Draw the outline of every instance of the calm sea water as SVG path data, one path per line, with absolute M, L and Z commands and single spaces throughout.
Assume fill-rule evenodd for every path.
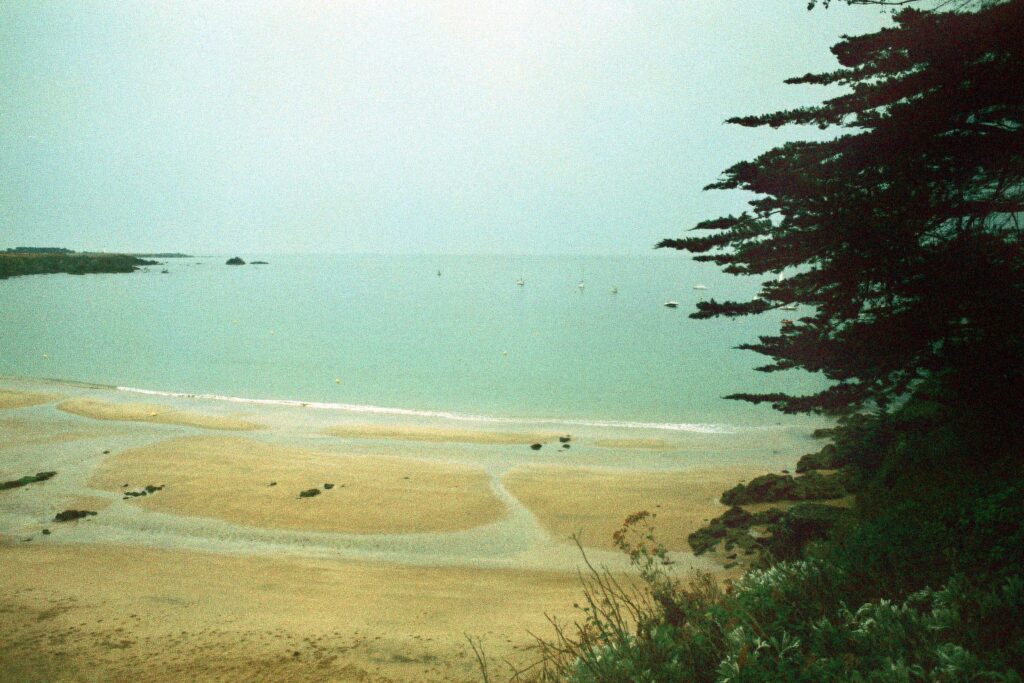
M 711 266 L 659 255 L 647 257 L 360 256 L 267 256 L 268 266 L 227 267 L 223 258 L 171 259 L 164 266 L 129 275 L 33 276 L 0 281 L 0 375 L 81 381 L 167 391 L 329 402 L 506 417 L 753 426 L 793 421 L 767 409 L 719 398 L 734 391 L 808 391 L 821 387 L 821 379 L 801 373 L 755 373 L 751 369 L 767 359 L 732 347 L 776 329 L 787 312 L 740 320 L 692 321 L 686 316 L 700 295 L 722 299 L 753 294 L 757 282 L 723 275 Z M 669 299 L 680 302 L 677 310 L 662 306 Z

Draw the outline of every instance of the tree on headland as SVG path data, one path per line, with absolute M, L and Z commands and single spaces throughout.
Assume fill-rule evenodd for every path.
M 845 38 L 831 49 L 841 65 L 836 71 L 791 78 L 788 83 L 846 86 L 846 92 L 815 106 L 729 120 L 743 126 L 813 125 L 838 131 L 830 140 L 790 142 L 730 168 L 707 189 L 746 190 L 755 194 L 745 213 L 699 222 L 696 236 L 665 240 L 657 245 L 691 252 L 731 274 L 768 276 L 754 300 L 700 302 L 692 318 L 759 314 L 796 303 L 810 313 L 744 347 L 770 357 L 771 362 L 757 369 L 767 372 L 797 368 L 823 373 L 832 382 L 828 388 L 812 395 L 736 394 L 729 398 L 769 403 L 784 412 L 836 412 L 867 405 L 883 406 L 913 390 L 921 380 L 941 376 L 955 382 L 959 400 L 1024 402 L 1024 93 L 1024 0 L 1003 2 L 944 3 L 953 10 L 898 9 L 892 26 L 867 35 Z

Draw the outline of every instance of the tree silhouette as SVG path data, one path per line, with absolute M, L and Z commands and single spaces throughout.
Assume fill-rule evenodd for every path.
M 901 8 L 894 16 L 894 26 L 867 35 L 847 37 L 832 48 L 841 69 L 789 79 L 788 83 L 847 86 L 847 92 L 815 106 L 729 120 L 741 126 L 814 125 L 839 132 L 832 140 L 792 142 L 735 165 L 705 189 L 743 189 L 756 194 L 745 213 L 698 223 L 696 236 L 665 240 L 657 245 L 696 253 L 695 260 L 714 262 L 733 275 L 774 275 L 790 268 L 790 277 L 766 280 L 753 301 L 699 302 L 694 318 L 757 314 L 795 303 L 812 312 L 742 347 L 772 357 L 764 372 L 798 368 L 821 372 L 832 381 L 828 389 L 812 395 L 736 394 L 728 398 L 770 403 L 783 412 L 836 412 L 868 404 L 883 405 L 909 392 L 924 378 L 941 376 L 955 382 L 959 400 L 979 400 L 997 390 L 999 397 L 1024 402 L 1024 262 L 1021 213 L 1024 208 L 1024 0 L 1012 0 L 942 11 Z

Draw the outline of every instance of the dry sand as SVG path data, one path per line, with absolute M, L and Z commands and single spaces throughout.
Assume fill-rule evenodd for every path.
M 150 510 L 189 516 L 211 517 L 254 527 L 359 533 L 405 533 L 467 529 L 498 520 L 505 515 L 505 505 L 492 493 L 487 476 L 481 468 L 430 463 L 397 457 L 336 455 L 270 445 L 258 441 L 229 437 L 201 436 L 172 439 L 114 454 L 103 461 L 89 484 L 110 491 L 137 490 L 149 484 L 166 487 L 152 495 L 134 498 L 131 503 Z M 301 491 L 318 487 L 322 493 L 312 498 L 298 498 Z M 324 491 L 325 482 L 335 486 Z
M 553 535 L 564 538 L 580 531 L 585 546 L 608 549 L 615 547 L 611 537 L 628 515 L 644 510 L 657 514 L 654 525 L 657 539 L 671 550 L 688 550 L 686 537 L 710 518 L 719 515 L 728 508 L 717 502 L 721 492 L 741 480 L 762 472 L 755 468 L 713 468 L 680 472 L 581 469 L 552 466 L 528 466 L 513 469 L 503 479 L 504 486 L 537 516 L 544 527 Z
M 65 400 L 57 406 L 60 410 L 77 415 L 102 420 L 145 422 L 161 424 L 170 424 L 216 430 L 231 430 L 240 431 L 260 429 L 261 425 L 235 417 L 207 415 L 191 412 L 175 410 L 158 404 L 124 403 L 117 403 L 85 398 Z
M 340 425 L 328 429 L 325 433 L 334 436 L 350 439 L 372 439 L 431 442 L 440 443 L 467 443 L 501 445 L 548 443 L 556 439 L 559 435 L 550 433 L 532 433 L 498 432 L 427 427 L 387 425 Z
M 544 613 L 568 616 L 580 592 L 574 576 L 559 573 L 412 567 L 354 562 L 255 558 L 108 546 L 0 544 L 0 563 L 4 568 L 0 597 L 4 626 L 0 646 L 0 681 L 145 681 L 155 683 L 190 681 L 480 681 L 464 633 L 481 637 L 502 681 L 508 678 L 499 660 L 507 655 L 522 663 L 528 657 L 514 649 L 530 643 L 527 630 L 550 636 Z
M 0 389 L 0 409 L 20 408 L 25 407 L 53 402 L 62 398 L 57 395 L 42 393 L 34 393 Z

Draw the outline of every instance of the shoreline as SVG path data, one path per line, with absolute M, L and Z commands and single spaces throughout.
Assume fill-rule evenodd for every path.
M 0 492 L 0 562 L 12 569 L 0 582 L 0 609 L 12 616 L 12 631 L 0 644 L 0 666 L 14 665 L 29 646 L 33 671 L 64 672 L 52 680 L 81 680 L 70 663 L 97 662 L 103 676 L 114 679 L 143 666 L 142 680 L 172 680 L 184 671 L 199 670 L 196 680 L 217 679 L 221 670 L 243 679 L 253 660 L 288 681 L 284 666 L 305 672 L 295 680 L 319 680 L 300 664 L 331 659 L 326 680 L 346 679 L 345 668 L 358 680 L 476 680 L 464 632 L 491 638 L 489 652 L 516 659 L 531 641 L 525 630 L 546 628 L 545 614 L 574 619 L 583 559 L 568 535 L 581 530 L 588 560 L 626 578 L 633 576 L 627 557 L 613 549 L 609 533 L 640 505 L 660 513 L 662 538 L 678 567 L 732 576 L 711 557 L 694 557 L 686 544 L 686 534 L 726 509 L 716 498 L 729 484 L 790 465 L 815 442 L 799 430 L 708 433 L 588 425 L 547 429 L 542 443 L 536 424 L 471 422 L 419 415 L 372 414 L 306 409 L 300 404 L 221 401 L 194 396 L 145 396 L 108 387 L 48 380 L 0 378 L 0 482 L 53 470 L 49 479 Z M 197 607 L 197 584 L 223 587 L 230 599 L 208 597 L 216 607 Z M 56 523 L 54 515 L 69 508 L 97 512 L 78 521 Z M 337 648 L 317 649 L 307 643 L 329 632 Z M 282 612 L 264 624 L 268 603 Z M 291 641 L 287 653 L 277 646 L 282 633 Z M 150 662 L 166 665 L 165 673 L 151 672 Z M 348 597 L 355 583 L 367 594 Z M 211 646 L 224 651 L 207 661 Z M 65 646 L 48 641 L 57 632 Z M 160 645 L 177 638 L 166 654 Z
M 608 418 L 550 417 L 525 417 L 477 414 L 452 410 L 407 408 L 403 407 L 311 400 L 299 398 L 260 398 L 203 392 L 195 392 L 142 388 L 115 384 L 108 384 L 58 378 L 0 375 L 0 385 L 13 383 L 29 385 L 39 384 L 114 391 L 119 393 L 170 399 L 184 399 L 256 406 L 295 407 L 311 410 L 330 411 L 348 414 L 403 418 L 421 418 L 457 422 L 503 425 L 531 425 L 557 427 L 605 428 L 613 430 L 635 430 L 661 432 L 688 432 L 704 434 L 737 434 L 743 432 L 764 432 L 807 429 L 809 424 L 826 423 L 824 419 L 805 424 L 743 425 L 713 422 L 655 422 L 640 420 L 620 420 Z M 663 447 L 659 444 L 645 447 L 655 451 Z

